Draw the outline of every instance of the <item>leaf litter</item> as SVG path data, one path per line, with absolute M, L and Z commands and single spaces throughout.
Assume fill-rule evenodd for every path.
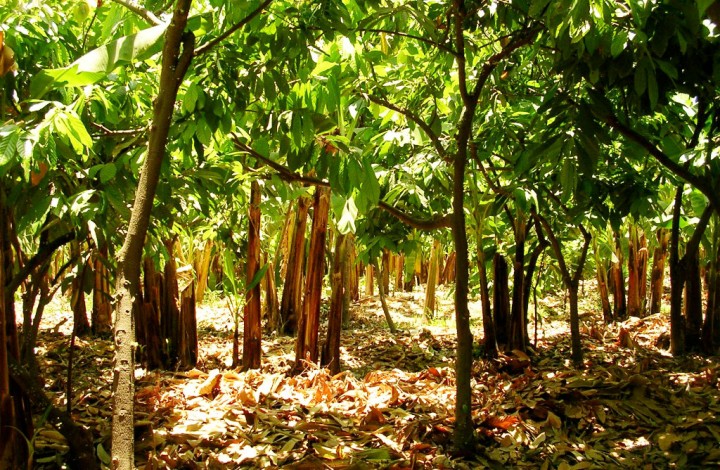
M 263 338 L 263 368 L 244 372 L 229 368 L 231 345 L 230 314 L 221 307 L 199 307 L 200 357 L 197 368 L 189 371 L 136 371 L 136 465 L 140 468 L 419 468 L 536 468 L 581 469 L 604 468 L 701 468 L 720 465 L 720 369 L 715 358 L 692 356 L 673 358 L 661 347 L 669 327 L 667 315 L 657 315 L 606 326 L 597 311 L 583 316 L 583 342 L 587 367 L 578 371 L 569 364 L 569 332 L 559 302 L 547 299 L 551 319 L 544 320 L 535 350 L 515 351 L 491 361 L 475 357 L 472 378 L 473 400 L 472 416 L 478 438 L 476 452 L 470 457 L 452 453 L 455 387 L 453 326 L 448 296 L 441 296 L 440 319 L 426 325 L 420 324 L 421 298 L 417 293 L 390 296 L 391 308 L 402 332 L 393 336 L 387 331 L 377 298 L 366 299 L 354 307 L 353 328 L 342 337 L 342 372 L 333 376 L 326 370 L 311 366 L 298 376 L 287 375 L 294 360 L 294 339 L 273 335 Z M 109 465 L 111 404 L 110 377 L 113 345 L 109 340 L 77 339 L 75 349 L 73 417 L 93 432 L 98 458 Z M 64 408 L 69 337 L 66 324 L 56 329 L 62 312 L 46 318 L 37 350 L 48 390 Z M 68 448 L 60 433 L 46 425 L 40 426 L 33 440 L 37 468 L 58 468 Z M 480 312 L 472 310 L 475 337 L 481 337 Z

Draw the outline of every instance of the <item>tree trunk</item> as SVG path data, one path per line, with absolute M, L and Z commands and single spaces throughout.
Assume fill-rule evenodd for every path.
M 524 280 L 524 291 L 523 296 L 524 304 L 525 326 L 525 331 L 527 331 L 528 319 L 528 309 L 531 289 L 537 264 L 540 257 L 545 250 L 550 244 L 544 236 L 541 227 L 536 222 L 535 227 L 538 238 L 538 244 L 534 247 L 527 264 L 526 273 Z
M 383 288 L 386 295 L 390 292 L 390 275 L 391 269 L 390 265 L 391 253 L 386 247 L 382 252 L 382 267 L 380 273 L 380 279 L 383 284 Z
M 508 279 L 509 275 L 507 262 L 501 254 L 496 252 L 493 261 L 494 280 L 493 287 L 493 297 L 494 327 L 498 348 L 502 351 L 508 351 L 508 337 L 510 310 L 509 280 Z
M 112 330 L 112 310 L 109 271 L 106 266 L 108 253 L 107 243 L 94 252 L 94 279 L 93 302 L 91 317 L 91 325 L 93 334 L 98 336 L 109 334 Z
M 328 316 L 328 326 L 327 337 L 322 349 L 321 365 L 330 369 L 333 375 L 340 372 L 340 345 L 343 315 L 343 304 L 347 284 L 344 278 L 347 243 L 348 235 L 337 235 L 331 275 L 331 301 Z
M 280 312 L 283 333 L 290 335 L 297 333 L 298 320 L 302 307 L 302 291 L 303 269 L 305 257 L 305 234 L 310 201 L 307 197 L 301 196 L 298 200 L 298 207 L 295 216 L 295 221 L 292 240 L 286 265 L 287 272 L 283 289 Z
M 630 317 L 642 317 L 641 283 L 644 284 L 645 280 L 641 279 L 642 273 L 642 261 L 640 251 L 640 238 L 637 226 L 634 222 L 631 222 L 629 227 L 628 246 L 628 278 L 627 301 L 627 312 Z
M 405 257 L 404 253 L 401 253 L 396 256 L 395 269 L 395 276 L 394 286 L 395 292 L 402 290 L 404 290 L 404 271 Z
M 578 368 L 583 366 L 583 354 L 580 333 L 579 323 L 578 294 L 579 282 L 581 278 L 591 240 L 591 236 L 582 225 L 578 225 L 584 239 L 584 243 L 578 263 L 574 273 L 571 273 L 565 259 L 560 242 L 555 235 L 547 220 L 538 214 L 535 214 L 536 219 L 541 223 L 544 229 L 554 251 L 562 276 L 564 284 L 567 290 L 570 304 L 571 355 L 572 363 Z
M 379 295 L 383 312 L 389 329 L 392 334 L 396 334 L 397 331 L 389 310 L 386 299 L 386 293 L 385 288 L 382 282 L 379 282 L 378 285 Z M 376 270 L 378 269 L 377 262 L 373 265 Z M 379 272 L 383 274 L 384 269 Z
M 615 241 L 615 248 L 616 260 L 612 263 L 611 272 L 613 288 L 613 320 L 617 321 L 625 319 L 627 311 L 624 276 L 623 269 L 623 257 L 622 248 L 619 235 L 617 232 L 613 232 L 613 236 Z
M 660 313 L 664 288 L 665 267 L 668 251 L 668 246 L 670 239 L 670 232 L 666 229 L 659 229 L 657 233 L 658 245 L 655 249 L 653 255 L 653 264 L 651 276 L 651 289 L 650 312 L 652 314 Z
M 11 365 L 19 360 L 20 354 L 16 323 L 13 291 L 7 287 L 13 271 L 13 253 L 9 237 L 12 229 L 11 214 L 5 199 L 5 188 L 0 187 L 0 310 L 0 369 L 0 423 L 2 439 L 0 439 L 0 468 L 22 468 L 28 466 L 29 450 L 24 437 L 33 435 L 31 412 L 28 408 L 27 396 L 12 376 Z
M 716 216 L 715 221 L 710 253 L 709 254 L 711 260 L 709 269 L 707 287 L 708 297 L 704 322 L 702 332 L 702 350 L 707 354 L 715 354 L 718 344 L 718 340 L 720 336 L 720 230 L 719 219 Z
M 197 285 L 196 283 L 195 297 L 198 304 L 202 303 L 208 284 L 210 265 L 212 258 L 213 244 L 212 240 L 207 240 L 202 249 L 196 252 L 193 261 Z
M 374 274 L 375 276 L 374 268 L 372 264 L 368 264 L 365 269 L 365 295 L 369 297 L 374 296 Z
M 75 241 L 71 243 L 72 257 L 77 260 L 77 273 L 71 283 L 71 307 L 73 314 L 73 321 L 74 323 L 73 330 L 77 336 L 86 336 L 90 331 L 90 326 L 87 315 L 87 308 L 85 300 L 84 283 L 87 267 L 87 263 L 81 254 L 79 242 Z
M 444 284 L 453 283 L 455 280 L 455 259 L 456 257 L 455 252 L 451 252 L 448 256 L 441 276 L 440 277 L 440 283 L 444 285 Z
M 686 252 L 685 256 L 686 262 L 685 266 L 686 270 L 685 295 L 685 312 L 684 310 L 686 330 L 685 336 L 686 344 L 691 350 L 698 350 L 700 345 L 702 320 L 703 299 L 702 298 L 702 285 L 700 271 L 700 265 L 698 257 L 698 251 L 697 247 L 693 253 Z
M 645 316 L 647 313 L 647 282 L 648 260 L 649 255 L 646 236 L 644 232 L 641 232 L 639 238 L 638 264 L 639 266 L 639 292 L 641 312 L 641 316 Z
M 670 320 L 671 324 L 670 333 L 670 345 L 671 353 L 675 356 L 683 354 L 686 350 L 685 335 L 686 330 L 684 320 L 682 313 L 682 296 L 686 279 L 685 264 L 679 255 L 680 232 L 680 228 L 679 224 L 680 220 L 682 201 L 683 185 L 679 185 L 676 191 L 674 204 L 670 248 L 671 307 L 670 310 Z
M 295 371 L 299 371 L 305 368 L 305 362 L 318 363 L 318 346 L 317 342 L 318 336 L 322 286 L 324 271 L 325 247 L 329 205 L 329 188 L 316 188 L 314 200 L 314 210 L 306 280 L 302 314 L 299 319 L 296 352 Z
M 598 288 L 603 314 L 603 318 L 606 324 L 612 323 L 613 319 L 613 313 L 609 298 L 608 283 L 608 275 L 606 265 L 603 259 L 601 259 L 597 244 L 594 240 L 594 253 L 596 268 L 596 273 Z
M 348 233 L 345 237 L 344 249 L 346 256 L 342 259 L 343 278 L 344 292 L 342 302 L 342 329 L 348 328 L 350 320 L 350 300 L 357 299 L 358 291 L 358 284 L 357 273 L 355 264 L 356 260 L 354 240 L 354 235 Z
M 246 274 L 246 298 L 244 310 L 243 357 L 243 370 L 260 368 L 261 362 L 261 292 L 260 283 L 255 278 L 260 269 L 260 245 L 261 213 L 260 208 L 261 198 L 260 187 L 258 181 L 252 181 L 249 212 L 249 220 Z M 251 286 L 254 280 L 255 285 Z
M 527 335 L 525 304 L 524 296 L 525 284 L 524 280 L 525 274 L 525 243 L 528 230 L 524 218 L 519 213 L 515 220 L 514 232 L 516 245 L 513 267 L 513 286 L 511 312 L 508 327 L 508 350 L 526 351 Z
M 434 318 L 436 307 L 436 300 L 435 296 L 437 280 L 438 266 L 438 262 L 441 255 L 441 247 L 439 239 L 434 239 L 429 259 L 428 278 L 426 286 L 426 293 L 423 312 L 425 320 L 430 320 Z
M 160 325 L 164 333 L 162 343 L 165 347 L 166 368 L 173 369 L 179 362 L 179 358 L 181 354 L 181 344 L 182 326 L 180 317 L 179 298 L 179 289 L 177 277 L 177 265 L 174 254 L 174 240 L 165 240 L 165 244 L 168 254 L 168 259 L 166 262 L 162 278 L 163 282 L 160 290 L 161 296 L 160 321 Z
M 140 271 L 142 252 L 167 141 L 178 89 L 193 57 L 194 36 L 184 31 L 192 0 L 178 0 L 172 18 L 165 35 L 158 95 L 155 99 L 147 153 L 142 166 L 134 203 L 123 246 L 118 255 L 118 272 L 116 282 L 116 316 L 114 332 L 115 349 L 113 385 L 112 470 L 132 470 L 134 466 L 134 354 L 135 342 L 134 313 L 139 307 L 138 302 Z
M 265 256 L 265 260 L 268 265 L 263 281 L 263 285 L 265 293 L 265 307 L 267 318 L 267 322 L 266 331 L 279 331 L 281 324 L 277 294 L 276 277 L 276 272 L 274 262 L 268 260 L 267 254 Z
M 181 369 L 186 370 L 191 369 L 196 366 L 198 354 L 197 327 L 195 286 L 192 280 L 189 285 L 182 291 L 180 298 L 180 342 L 178 364 Z
M 485 353 L 486 358 L 491 359 L 497 357 L 497 346 L 495 326 L 492 315 L 487 274 L 484 251 L 480 240 L 478 240 L 477 251 L 477 261 L 479 272 L 480 290 L 482 311 Z

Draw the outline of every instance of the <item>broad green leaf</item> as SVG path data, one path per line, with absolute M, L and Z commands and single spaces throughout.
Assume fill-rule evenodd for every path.
M 100 181 L 104 184 L 108 182 L 114 178 L 117 172 L 116 164 L 112 163 L 107 164 L 103 165 L 99 172 Z
M 635 92 L 638 96 L 642 96 L 645 92 L 647 87 L 647 73 L 645 67 L 641 65 L 636 68 L 634 75 L 634 86 Z
M 620 55 L 624 51 L 626 43 L 627 43 L 628 35 L 627 31 L 622 31 L 614 36 L 612 42 L 611 49 L 611 53 L 612 57 L 616 57 Z
M 98 82 L 120 65 L 140 61 L 160 51 L 163 35 L 167 27 L 167 23 L 144 30 L 132 35 L 126 36 L 91 51 L 84 55 L 68 66 L 63 68 L 43 70 L 32 79 L 31 86 L 31 93 L 33 97 L 40 98 L 49 90 L 68 86 L 72 87 L 89 85 Z
M 341 234 L 354 233 L 356 230 L 355 222 L 357 217 L 358 211 L 353 198 L 346 198 L 343 208 L 341 216 L 337 224 L 338 230 Z
M 364 181 L 363 179 L 362 189 L 371 208 L 378 204 L 380 197 L 380 186 L 372 166 L 367 159 L 363 163 Z
M 258 285 L 259 283 L 263 278 L 269 266 L 269 264 L 267 263 L 259 269 L 255 274 L 249 285 L 248 285 L 246 289 L 246 293 L 250 291 Z
M 14 161 L 17 151 L 17 146 L 19 138 L 19 129 L 17 126 L 10 124 L 0 128 L 0 172 L 2 172 L 6 166 Z

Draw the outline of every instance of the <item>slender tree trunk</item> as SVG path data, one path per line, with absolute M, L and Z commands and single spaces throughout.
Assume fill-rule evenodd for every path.
M 108 251 L 107 243 L 95 251 L 94 256 L 94 279 L 93 302 L 91 324 L 93 334 L 98 335 L 102 335 L 109 334 L 112 330 L 112 310 L 110 286 L 109 271 L 106 266 Z
M 193 34 L 184 32 L 192 0 L 178 0 L 169 26 L 166 32 L 162 56 L 162 65 L 158 95 L 154 103 L 153 120 L 150 130 L 148 149 L 142 168 L 124 244 L 118 255 L 118 273 L 116 281 L 116 318 L 114 332 L 115 349 L 113 385 L 112 460 L 111 466 L 113 470 L 132 470 L 134 466 L 134 355 L 135 333 L 133 312 L 139 307 L 138 302 L 140 271 L 142 252 L 167 141 L 178 89 L 193 57 L 194 41 Z
M 639 255 L 640 245 L 638 229 L 635 223 L 631 222 L 629 227 L 628 246 L 628 278 L 627 301 L 627 311 L 629 316 L 636 317 L 641 317 L 640 276 L 640 260 Z
M 498 350 L 496 336 L 495 326 L 492 315 L 489 291 L 489 285 L 487 277 L 487 272 L 484 252 L 480 240 L 478 240 L 477 253 L 477 261 L 479 272 L 480 291 L 482 311 L 485 352 L 485 357 L 489 359 L 497 357 Z
M 71 308 L 73 312 L 73 321 L 74 323 L 73 330 L 77 336 L 86 336 L 90 331 L 90 326 L 87 315 L 87 308 L 85 300 L 84 281 L 87 265 L 80 252 L 80 246 L 79 242 L 75 241 L 70 243 L 72 255 L 77 261 L 77 274 L 71 283 Z
M 345 296 L 346 289 L 346 279 L 344 279 L 348 235 L 341 234 L 336 237 L 336 241 L 331 276 L 331 301 L 328 316 L 328 328 L 327 337 L 322 349 L 321 363 L 323 367 L 328 367 L 333 375 L 340 372 L 340 344 L 342 325 L 343 304 Z
M 693 350 L 698 350 L 700 345 L 703 301 L 702 296 L 702 285 L 700 271 L 700 265 L 698 257 L 698 250 L 697 247 L 693 253 L 686 252 L 685 256 L 686 260 L 685 305 L 685 317 L 686 331 L 685 335 L 686 341 L 686 345 Z
M 711 260 L 709 269 L 707 287 L 708 297 L 704 322 L 702 332 L 702 350 L 707 354 L 715 354 L 718 344 L 718 340 L 720 336 L 720 230 L 719 219 L 716 216 L 714 227 L 710 255 Z
M 524 296 L 525 286 L 525 248 L 526 238 L 528 230 L 524 218 L 519 213 L 515 220 L 515 225 L 514 230 L 516 246 L 513 267 L 513 282 L 512 301 L 508 335 L 509 349 L 514 350 L 526 351 L 527 343 L 527 334 L 525 304 Z
M 595 247 L 595 273 L 597 277 L 598 288 L 598 292 L 600 296 L 600 304 L 602 305 L 603 317 L 607 325 L 613 322 L 613 312 L 612 307 L 610 304 L 610 295 L 608 291 L 608 275 L 604 260 L 601 259 L 596 244 Z
M 277 296 L 276 275 L 275 266 L 273 262 L 269 260 L 266 254 L 265 259 L 268 266 L 266 273 L 263 279 L 263 283 L 265 292 L 265 302 L 267 317 L 267 323 L 266 330 L 273 331 L 279 331 L 280 327 L 279 305 Z
M 625 285 L 623 269 L 623 254 L 619 234 L 613 231 L 615 246 L 616 261 L 613 262 L 611 270 L 613 289 L 613 302 L 614 306 L 613 313 L 613 319 L 616 321 L 626 318 L 627 309 L 625 291 Z
M 401 253 L 396 256 L 395 269 L 395 274 L 394 287 L 396 293 L 404 288 L 404 271 L 405 257 L 404 253 Z
M 196 300 L 198 304 L 202 303 L 204 299 L 204 295 L 206 291 L 209 277 L 208 275 L 212 258 L 213 244 L 212 240 L 207 240 L 202 249 L 196 252 L 194 258 L 194 269 L 197 282 L 195 294 Z
M 527 265 L 526 274 L 524 280 L 524 291 L 523 296 L 524 304 L 525 326 L 525 330 L 527 333 L 528 317 L 528 309 L 531 289 L 538 261 L 541 255 L 550 244 L 544 236 L 541 227 L 540 228 L 536 222 L 535 227 L 538 238 L 538 244 L 534 247 Z
M 428 278 L 426 286 L 426 293 L 423 312 L 425 320 L 430 320 L 434 318 L 436 307 L 436 300 L 435 296 L 438 270 L 438 263 L 441 252 L 440 240 L 434 239 L 430 255 L 428 273 Z
M 668 246 L 670 239 L 670 232 L 666 229 L 659 229 L 657 233 L 658 245 L 655 249 L 653 255 L 653 264 L 651 276 L 651 289 L 650 312 L 652 314 L 660 313 L 664 288 L 665 265 L 668 252 Z
M 179 288 L 177 276 L 177 263 L 175 259 L 174 250 L 175 241 L 172 239 L 164 241 L 168 254 L 168 260 L 166 261 L 162 278 L 163 282 L 160 290 L 161 296 L 161 317 L 160 324 L 164 335 L 162 339 L 162 343 L 165 349 L 166 367 L 173 370 L 178 364 L 181 353 L 181 342 L 182 328 L 179 304 Z
M 374 283 L 375 272 L 374 268 L 372 264 L 368 264 L 365 269 L 365 295 L 369 297 L 374 296 Z
M 502 351 L 508 351 L 508 337 L 510 309 L 509 279 L 509 271 L 507 263 L 505 259 L 501 254 L 496 252 L 493 261 L 494 280 L 493 287 L 493 297 L 494 327 L 498 348 Z
M 560 242 L 555 235 L 547 220 L 538 214 L 534 215 L 542 225 L 550 242 L 557 259 L 565 286 L 567 290 L 570 304 L 571 355 L 572 362 L 578 368 L 583 366 L 583 354 L 580 334 L 579 321 L 578 298 L 578 290 L 588 251 L 591 240 L 591 236 L 582 225 L 578 226 L 584 238 L 584 243 L 578 263 L 574 273 L 571 273 L 565 259 Z
M 290 335 L 297 333 L 298 320 L 302 307 L 302 291 L 303 269 L 305 257 L 305 236 L 308 212 L 310 205 L 310 200 L 303 196 L 298 199 L 298 206 L 295 217 L 295 223 L 293 231 L 292 243 L 290 247 L 288 259 L 286 264 L 287 268 L 281 303 L 280 316 L 283 324 L 282 331 Z
M 382 267 L 380 272 L 385 294 L 387 295 L 390 290 L 390 275 L 391 269 L 390 264 L 391 254 L 389 250 L 385 248 L 382 253 Z
M 683 185 L 679 185 L 677 189 L 674 203 L 670 252 L 671 303 L 670 316 L 671 325 L 670 338 L 670 343 L 671 353 L 675 356 L 683 354 L 686 350 L 685 335 L 686 329 L 683 315 L 682 314 L 682 295 L 684 288 L 686 277 L 685 263 L 680 257 L 679 253 L 680 231 L 679 225 L 681 212 Z
M 261 213 L 260 208 L 261 198 L 260 187 L 258 181 L 252 181 L 249 212 L 249 220 L 246 274 L 246 299 L 244 308 L 243 363 L 243 370 L 260 368 L 261 362 L 261 292 L 260 283 L 255 280 L 260 268 L 260 245 Z M 253 280 L 257 284 L 251 287 Z
M 647 313 L 647 289 L 648 253 L 647 239 L 645 233 L 641 231 L 639 238 L 638 264 L 639 278 L 639 291 L 641 316 L 645 316 Z
M 355 264 L 356 262 L 354 238 L 352 234 L 345 235 L 345 256 L 342 261 L 344 292 L 342 302 L 342 329 L 348 328 L 350 320 L 350 301 L 357 298 L 358 288 L 358 283 Z
M 393 321 L 387 304 L 385 287 L 381 281 L 378 284 L 379 295 L 383 312 L 389 329 L 392 334 L 396 334 L 397 330 Z M 375 262 L 373 267 L 377 270 L 378 269 L 377 262 Z M 380 272 L 383 274 L 383 271 Z
M 197 331 L 196 303 L 195 288 L 194 281 L 191 281 L 189 285 L 184 288 L 180 296 L 180 347 L 179 364 L 180 368 L 185 370 L 193 368 L 197 365 L 198 350 Z
M 299 371 L 305 368 L 305 362 L 318 363 L 318 334 L 323 274 L 324 276 L 325 245 L 330 195 L 329 188 L 316 188 L 314 203 L 314 210 L 306 281 L 302 314 L 299 320 L 296 347 L 295 371 Z

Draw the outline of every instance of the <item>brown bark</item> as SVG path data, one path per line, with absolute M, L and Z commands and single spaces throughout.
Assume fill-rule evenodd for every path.
M 659 229 L 657 233 L 658 245 L 655 249 L 653 255 L 653 264 L 651 276 L 651 288 L 650 313 L 655 314 L 661 311 L 662 298 L 664 289 L 665 266 L 668 252 L 668 247 L 670 239 L 670 232 L 666 229 Z
M 261 291 L 260 284 L 255 278 L 260 269 L 260 235 L 261 213 L 260 209 L 261 195 L 259 183 L 255 180 L 251 184 L 251 191 L 249 213 L 249 221 L 246 275 L 246 298 L 244 310 L 243 356 L 242 361 L 244 370 L 260 368 L 261 363 Z M 250 286 L 253 281 L 257 282 L 255 286 Z
M 428 278 L 426 286 L 426 293 L 423 312 L 426 320 L 430 320 L 434 318 L 436 307 L 436 300 L 435 296 L 438 273 L 438 264 L 441 253 L 440 240 L 434 239 L 429 259 Z
M 485 357 L 491 359 L 497 357 L 497 346 L 495 326 L 492 315 L 485 256 L 481 242 L 481 240 L 478 240 L 477 251 L 477 261 L 479 272 L 480 289 L 482 312 L 485 353 Z
M 711 260 L 709 268 L 707 287 L 708 297 L 702 333 L 702 350 L 707 354 L 715 354 L 720 338 L 720 233 L 720 229 L 717 224 L 718 220 L 716 218 L 711 254 Z
M 93 304 L 91 316 L 91 326 L 93 334 L 98 335 L 102 335 L 109 334 L 112 330 L 112 310 L 109 271 L 106 266 L 108 253 L 107 245 L 104 246 L 95 251 L 93 258 L 94 268 L 94 277 Z
M 163 282 L 161 289 L 160 322 L 163 333 L 163 342 L 166 352 L 166 367 L 172 368 L 179 363 L 179 359 L 181 352 L 181 342 L 182 326 L 180 318 L 179 299 L 179 289 L 177 275 L 177 265 L 174 254 L 174 240 L 165 240 L 165 244 L 168 254 L 168 259 L 166 262 L 162 278 Z
M 618 321 L 626 318 L 627 308 L 626 300 L 625 283 L 623 269 L 623 258 L 622 247 L 620 243 L 620 238 L 618 233 L 614 231 L 615 249 L 616 259 L 613 263 L 611 269 L 611 273 L 613 289 L 613 320 Z
M 298 199 L 298 206 L 296 214 L 292 240 L 287 261 L 287 274 L 285 278 L 281 303 L 280 316 L 283 324 L 282 331 L 286 334 L 296 334 L 298 326 L 298 320 L 302 307 L 302 292 L 303 268 L 305 257 L 305 235 L 308 213 L 310 205 L 309 199 L 303 196 Z
M 354 240 L 354 235 L 348 233 L 345 237 L 346 239 L 344 244 L 345 248 L 345 256 L 342 260 L 343 278 L 344 292 L 342 302 L 342 328 L 348 328 L 351 317 L 350 312 L 350 301 L 358 299 L 358 283 L 356 267 L 356 258 Z
M 448 256 L 441 276 L 440 277 L 440 284 L 446 284 L 453 283 L 455 279 L 455 266 L 456 256 L 455 252 L 451 252 Z
M 685 336 L 686 340 L 686 344 L 690 350 L 698 350 L 700 345 L 702 321 L 702 310 L 703 306 L 702 291 L 702 285 L 700 271 L 700 265 L 698 257 L 698 250 L 696 247 L 695 252 L 691 253 L 686 252 L 686 271 L 685 294 L 685 303 L 684 310 L 686 330 Z
M 595 246 L 596 278 L 597 278 L 598 288 L 603 313 L 603 317 L 606 324 L 612 323 L 613 316 L 612 307 L 609 300 L 608 279 L 608 275 L 606 266 L 604 262 L 600 257 L 598 251 L 597 246 Z
M 515 220 L 514 225 L 515 245 L 515 256 L 513 264 L 513 283 L 511 312 L 508 327 L 508 349 L 511 351 L 516 349 L 522 351 L 526 351 L 527 341 L 527 332 L 524 294 L 525 290 L 525 246 L 528 229 L 528 224 L 525 223 L 525 218 L 518 215 Z
M 405 255 L 401 253 L 395 257 L 396 262 L 395 263 L 395 279 L 394 283 L 395 291 L 396 292 L 403 289 L 404 283 L 404 267 Z
M 193 262 L 195 275 L 196 275 L 196 290 L 195 295 L 197 303 L 202 303 L 207 287 L 209 277 L 208 275 L 212 258 L 213 244 L 212 240 L 207 240 L 201 250 L 196 251 Z
M 330 307 L 328 315 L 328 326 L 327 337 L 322 349 L 321 365 L 330 369 L 333 375 L 340 372 L 340 345 L 343 316 L 343 301 L 345 297 L 346 287 L 346 279 L 344 279 L 347 244 L 348 235 L 338 235 L 336 241 L 331 276 L 331 298 Z
M 185 30 L 192 0 L 178 0 L 165 35 L 158 94 L 154 102 L 153 119 L 150 129 L 147 154 L 144 160 L 124 243 L 118 255 L 118 272 L 116 282 L 116 316 L 114 332 L 115 349 L 113 387 L 112 458 L 111 466 L 112 470 L 132 470 L 134 466 L 134 357 L 135 341 L 134 312 L 139 308 L 138 299 L 143 246 L 149 224 L 152 206 L 159 178 L 161 165 L 164 158 L 167 141 L 178 89 L 192 60 L 194 45 L 194 36 Z
M 383 312 L 389 329 L 392 334 L 396 334 L 397 330 L 393 320 L 392 319 L 386 299 L 386 293 L 384 283 L 380 282 L 378 284 L 379 295 Z M 375 263 L 373 268 L 378 269 L 377 263 Z M 380 272 L 382 274 L 384 270 Z
M 369 297 L 374 296 L 374 280 L 375 272 L 374 268 L 372 264 L 368 264 L 365 268 L 365 275 L 364 279 L 365 283 L 365 295 Z
M 267 330 L 272 331 L 279 331 L 281 324 L 279 312 L 279 306 L 277 294 L 276 277 L 275 266 L 273 262 L 268 260 L 267 255 L 264 257 L 268 266 L 263 279 L 263 286 L 265 293 L 265 310 L 267 317 Z
M 86 272 L 87 265 L 80 253 L 80 244 L 75 240 L 71 245 L 72 257 L 76 259 L 78 264 L 77 269 L 77 273 L 71 283 L 71 309 L 73 313 L 73 332 L 78 336 L 84 336 L 90 332 L 90 326 L 87 315 L 87 308 L 85 299 L 84 284 L 84 279 Z
M 380 278 L 383 285 L 384 292 L 388 295 L 390 288 L 390 274 L 391 270 L 390 265 L 390 258 L 391 254 L 389 250 L 385 248 L 382 253 L 382 265 Z
M 628 248 L 628 278 L 627 301 L 627 312 L 629 316 L 638 317 L 642 316 L 641 284 L 644 284 L 644 279 L 641 279 L 642 273 L 642 263 L 640 251 L 640 238 L 637 226 L 632 222 L 629 227 Z
M 179 368 L 185 370 L 190 369 L 196 366 L 198 353 L 197 330 L 195 288 L 193 281 L 182 291 L 180 298 L 180 324 L 179 353 L 178 362 Z
M 493 295 L 494 329 L 498 348 L 503 351 L 507 351 L 510 310 L 510 305 L 509 282 L 508 278 L 509 274 L 506 260 L 500 253 L 496 253 L 493 259 L 493 270 L 494 274 Z
M 304 292 L 304 300 L 302 314 L 299 320 L 296 347 L 295 371 L 299 371 L 305 368 L 306 363 L 318 363 L 318 346 L 317 341 L 318 337 L 322 284 L 324 272 L 325 246 L 330 195 L 328 188 L 316 188 L 314 200 L 314 210 L 306 280 Z

